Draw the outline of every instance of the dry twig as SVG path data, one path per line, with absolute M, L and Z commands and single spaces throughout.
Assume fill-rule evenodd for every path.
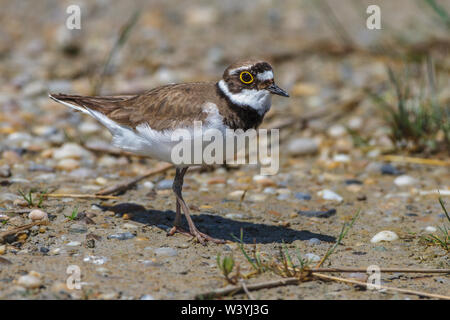
M 162 173 L 174 167 L 174 165 L 169 163 L 162 163 L 162 164 L 156 167 L 149 170 L 145 173 L 142 175 L 132 179 L 105 189 L 101 190 L 95 194 L 102 196 L 112 194 L 116 194 L 127 190 L 142 180 L 159 173 Z

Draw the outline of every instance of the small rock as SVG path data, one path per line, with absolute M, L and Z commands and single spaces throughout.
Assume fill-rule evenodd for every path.
M 35 209 L 31 211 L 28 216 L 29 218 L 30 219 L 34 221 L 43 220 L 48 220 L 48 216 L 46 212 L 43 211 L 38 209 Z
M 403 172 L 397 169 L 397 168 L 390 164 L 383 164 L 380 169 L 381 173 L 387 175 L 398 175 L 403 174 Z
M 311 198 L 312 198 L 310 194 L 301 192 L 295 192 L 294 194 L 295 198 L 299 199 L 300 200 L 311 200 Z
M 106 257 L 100 256 L 86 256 L 83 260 L 84 262 L 88 262 L 97 265 L 101 265 L 105 264 L 108 260 Z
M 142 296 L 141 295 L 140 300 L 154 300 L 156 299 L 152 296 L 148 294 L 146 294 Z
M 341 202 L 343 201 L 343 198 L 341 196 L 334 192 L 328 189 L 324 189 L 324 190 L 318 192 L 317 195 L 321 197 L 325 200 L 331 200 Z
M 80 242 L 76 241 L 72 241 L 68 243 L 67 242 L 66 246 L 74 247 L 76 246 L 80 246 L 81 244 Z
M 87 239 L 86 242 L 86 247 L 89 248 L 95 248 L 95 240 L 93 239 Z
M 320 261 L 321 258 L 317 255 L 312 253 L 308 253 L 304 255 L 304 259 L 305 258 L 311 262 L 316 262 Z
M 427 226 L 425 229 L 425 231 L 432 233 L 437 231 L 437 228 L 432 226 Z
M 173 181 L 169 179 L 165 179 L 158 182 L 156 187 L 158 190 L 171 189 L 173 184 Z
M 0 255 L 2 255 L 6 253 L 6 245 L 0 245 Z
M 414 178 L 410 176 L 406 175 L 401 175 L 394 179 L 394 184 L 401 187 L 402 186 L 410 186 L 418 183 L 418 181 Z
M 329 209 L 331 210 L 317 211 L 303 211 L 301 210 L 297 211 L 299 215 L 310 217 L 324 218 L 328 218 L 336 214 L 336 209 Z
M 225 215 L 226 218 L 233 219 L 242 219 L 244 216 L 242 214 L 238 213 L 229 213 Z
M 151 190 L 154 189 L 155 186 L 153 182 L 149 181 L 147 181 L 143 183 L 143 186 L 146 188 Z
M 383 241 L 393 241 L 399 239 L 398 235 L 394 232 L 390 231 L 382 231 L 373 236 L 372 239 L 369 241 L 372 243 L 377 243 Z
M 345 154 L 337 154 L 333 156 L 333 161 L 336 162 L 346 163 L 350 162 L 351 159 L 349 155 Z
M 380 172 L 383 165 L 382 163 L 376 162 L 371 162 L 365 167 L 365 171 L 369 173 L 378 173 Z
M 245 191 L 243 190 L 237 190 L 230 192 L 228 195 L 228 197 L 229 199 L 240 200 L 244 194 Z
M 56 168 L 60 170 L 71 171 L 76 169 L 80 167 L 80 162 L 74 159 L 67 158 L 69 159 L 63 159 L 57 162 L 59 163 L 56 164 Z
M 2 165 L 4 166 L 0 166 L 0 177 L 5 178 L 7 178 L 11 176 L 11 171 L 9 165 Z
M 319 149 L 319 145 L 317 141 L 313 139 L 307 138 L 299 138 L 289 141 L 289 142 L 287 146 L 287 153 L 293 156 L 298 156 L 309 155 L 317 153 Z
M 42 253 L 46 254 L 47 253 L 50 251 L 48 248 L 44 247 L 40 247 L 39 251 Z
M 131 223 L 126 223 L 121 226 L 125 229 L 131 230 L 135 230 L 140 226 Z
M 388 250 L 384 247 L 382 246 L 381 246 L 377 246 L 373 248 L 373 250 L 383 252 Z
M 68 158 L 73 159 L 80 159 L 84 157 L 92 157 L 92 153 L 86 150 L 82 147 L 75 143 L 65 143 L 61 148 L 54 150 L 53 154 L 53 158 L 57 160 L 68 159 Z
M 86 233 L 87 231 L 87 227 L 85 225 L 74 223 L 69 228 L 69 232 L 74 233 Z
M 308 240 L 309 245 L 317 245 L 321 244 L 321 241 L 317 238 L 312 238 Z
M 177 254 L 177 250 L 174 249 L 169 247 L 162 247 L 154 250 L 154 253 L 158 256 L 176 256 Z
M 266 201 L 267 197 L 266 195 L 262 194 L 253 194 L 248 197 L 249 202 L 250 201 L 255 202 L 262 202 Z
M 18 280 L 18 284 L 26 288 L 31 289 L 38 288 L 42 285 L 42 281 L 39 274 L 33 271 L 32 271 L 27 275 L 21 276 Z
M 347 130 L 346 129 L 343 125 L 337 124 L 333 124 L 327 131 L 328 135 L 335 138 L 338 137 L 340 137 L 346 134 Z
M 121 233 L 109 235 L 106 237 L 109 239 L 126 240 L 131 239 L 137 236 L 135 236 L 135 235 L 130 232 L 124 232 L 126 233 Z

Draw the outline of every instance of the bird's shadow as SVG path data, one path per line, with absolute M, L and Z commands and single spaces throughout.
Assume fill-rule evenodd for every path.
M 234 237 L 240 238 L 241 228 L 243 231 L 243 243 L 290 243 L 296 240 L 308 240 L 312 238 L 316 238 L 325 242 L 335 242 L 336 238 L 332 236 L 316 233 L 305 230 L 299 231 L 284 227 L 243 221 L 237 221 L 216 215 L 204 214 L 191 215 L 193 220 L 199 230 L 215 238 L 234 241 L 236 240 Z M 121 216 L 126 213 L 131 215 L 130 220 L 147 225 L 153 225 L 166 230 L 172 224 L 176 213 L 171 210 L 162 211 L 152 209 L 148 210 L 144 207 L 138 204 L 130 203 L 121 203 L 113 206 L 98 206 L 103 210 L 110 210 Z M 183 214 L 183 229 L 188 230 L 187 223 Z

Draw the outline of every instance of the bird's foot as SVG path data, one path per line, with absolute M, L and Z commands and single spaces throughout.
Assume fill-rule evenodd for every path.
M 173 226 L 169 231 L 167 234 L 167 236 L 172 236 L 176 233 L 180 233 L 185 235 L 188 236 L 192 236 L 191 233 L 185 230 L 178 226 Z
M 206 245 L 205 241 L 210 241 L 215 243 L 218 244 L 224 244 L 225 242 L 225 240 L 221 239 L 217 239 L 210 236 L 197 230 L 198 229 L 193 229 L 195 230 L 191 230 L 191 235 L 195 237 L 198 241 L 200 243 L 203 245 Z
M 167 236 L 172 236 L 176 233 L 180 233 L 187 236 L 191 236 L 198 240 L 198 242 L 204 245 L 206 244 L 206 241 L 210 241 L 218 244 L 222 244 L 225 243 L 225 240 L 219 239 L 214 238 L 206 234 L 201 232 L 196 229 L 194 229 L 189 232 L 185 230 L 178 226 L 175 226 L 171 228 L 171 229 L 167 234 Z

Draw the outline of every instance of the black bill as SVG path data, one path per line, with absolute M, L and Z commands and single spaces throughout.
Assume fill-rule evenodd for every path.
M 289 97 L 289 94 L 284 90 L 279 87 L 275 84 L 271 84 L 267 89 L 269 91 L 273 94 L 280 95 L 280 96 Z

